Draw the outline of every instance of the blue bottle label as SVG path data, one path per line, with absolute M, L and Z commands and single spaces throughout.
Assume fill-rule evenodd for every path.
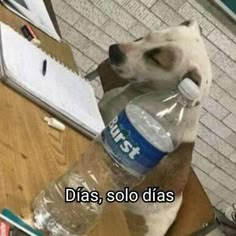
M 110 123 L 103 131 L 101 135 L 102 140 L 104 147 L 109 154 L 111 158 L 112 158 L 133 175 L 140 176 L 147 174 L 152 168 L 160 162 L 160 161 L 167 153 L 163 152 L 155 147 L 142 136 L 131 123 L 125 111 L 122 111 L 118 116 L 113 119 Z

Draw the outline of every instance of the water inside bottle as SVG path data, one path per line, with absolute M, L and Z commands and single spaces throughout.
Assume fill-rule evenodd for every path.
M 88 192 L 95 189 L 100 192 L 112 189 L 120 189 L 125 186 L 134 187 L 141 179 L 133 175 L 113 160 L 105 150 L 98 137 L 91 145 L 84 159 L 78 162 L 79 166 L 69 171 L 63 176 L 49 185 L 36 199 L 34 203 L 34 218 L 36 225 L 39 229 L 46 229 L 54 236 L 83 236 L 94 226 L 104 209 L 104 204 L 100 205 L 93 203 L 65 203 L 64 198 L 64 192 L 66 187 L 74 187 L 83 186 Z M 174 145 L 170 135 L 155 117 L 136 105 L 131 104 L 126 107 L 126 112 L 129 119 L 138 132 L 149 142 L 158 149 L 164 152 L 172 152 L 174 149 Z M 95 175 L 98 181 L 96 182 L 93 177 Z
M 133 104 L 129 104 L 126 108 L 127 115 L 129 119 L 133 125 L 145 139 L 158 149 L 164 152 L 168 153 L 174 151 L 174 145 L 170 134 L 164 128 L 157 119 L 153 119 L 155 118 L 150 114 L 138 106 Z
M 75 188 L 79 186 L 89 186 L 88 181 L 83 178 L 77 173 L 73 172 L 69 172 L 61 178 L 54 182 L 49 185 L 47 189 L 42 192 L 36 199 L 34 203 L 34 217 L 35 225 L 40 229 L 48 230 L 52 236 L 81 236 L 88 232 L 94 224 L 91 225 L 91 222 L 96 222 L 96 220 L 100 215 L 103 207 L 95 203 L 65 203 L 64 194 L 65 188 L 70 186 Z

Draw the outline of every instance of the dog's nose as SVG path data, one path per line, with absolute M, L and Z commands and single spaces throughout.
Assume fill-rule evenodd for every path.
M 109 57 L 112 64 L 120 64 L 124 62 L 125 58 L 125 54 L 121 51 L 119 45 L 117 44 L 113 44 L 115 45 L 111 45 L 109 49 Z

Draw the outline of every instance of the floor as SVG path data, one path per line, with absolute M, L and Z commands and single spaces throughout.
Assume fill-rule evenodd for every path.
M 236 200 L 236 75 L 236 30 L 235 23 L 228 19 L 224 13 L 220 10 L 209 0 L 52 0 L 53 4 L 61 31 L 63 39 L 71 46 L 78 68 L 79 74 L 84 75 L 95 69 L 97 65 L 107 57 L 108 46 L 116 42 L 130 41 L 147 34 L 148 32 L 164 28 L 170 25 L 177 25 L 187 19 L 196 19 L 203 30 L 203 35 L 212 64 L 213 74 L 213 82 L 209 97 L 205 102 L 202 111 L 198 135 L 196 142 L 193 160 L 193 167 L 204 187 L 213 205 L 220 210 L 223 211 Z M 103 96 L 103 91 L 99 78 L 92 82 L 98 100 Z

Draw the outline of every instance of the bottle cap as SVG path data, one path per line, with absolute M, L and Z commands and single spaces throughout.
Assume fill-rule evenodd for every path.
M 200 93 L 199 87 L 190 79 L 188 78 L 184 78 L 186 79 L 182 80 L 178 86 L 178 88 L 182 95 L 186 97 L 188 99 L 192 101 L 199 97 Z

